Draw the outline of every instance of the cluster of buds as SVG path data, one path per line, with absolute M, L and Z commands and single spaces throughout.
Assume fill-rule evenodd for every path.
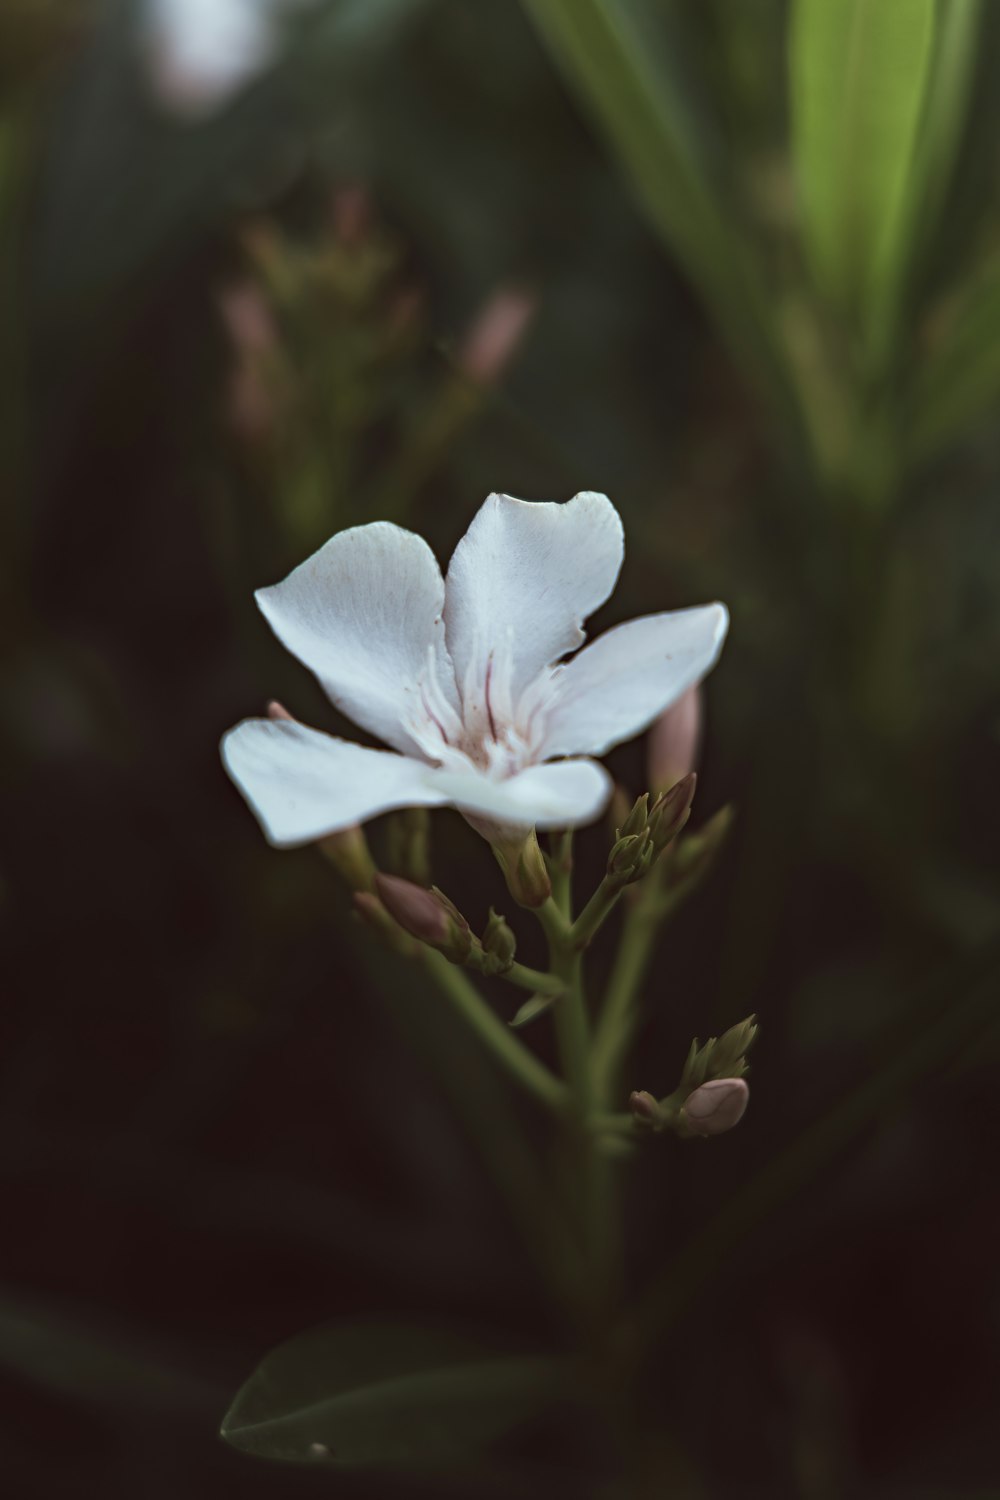
M 385 928 L 386 923 L 439 952 L 457 966 L 472 966 L 487 977 L 500 976 L 512 969 L 516 953 L 516 937 L 505 918 L 492 908 L 481 938 L 475 938 L 463 913 L 436 887 L 425 888 L 401 877 L 377 872 L 374 878 L 374 893 L 362 892 L 355 895 L 355 904 L 361 915 L 373 925 Z
M 693 1040 L 677 1090 L 660 1101 L 647 1091 L 634 1092 L 630 1098 L 630 1108 L 636 1127 L 642 1131 L 660 1132 L 671 1130 L 683 1137 L 707 1137 L 722 1134 L 739 1123 L 747 1106 L 750 1093 L 744 1077 L 748 1069 L 747 1054 L 757 1034 L 756 1018 L 752 1015 L 731 1028 L 718 1038 L 712 1037 L 704 1044 Z
M 454 964 L 463 965 L 468 961 L 474 942 L 469 923 L 448 898 L 435 887 L 426 889 L 401 877 L 379 873 L 375 877 L 376 898 L 383 909 L 403 931 L 420 942 L 439 951 Z
M 689 819 L 697 780 L 695 773 L 689 773 L 669 789 L 656 797 L 651 806 L 648 792 L 639 797 L 619 828 L 608 860 L 607 877 L 613 888 L 620 889 L 643 878 L 664 851 L 682 830 Z

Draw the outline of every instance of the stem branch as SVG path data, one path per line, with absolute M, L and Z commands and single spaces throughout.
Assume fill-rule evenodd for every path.
M 558 1113 L 564 1113 L 570 1101 L 569 1090 L 519 1039 L 491 1009 L 464 973 L 440 954 L 428 948 L 423 959 L 439 988 L 511 1076 L 549 1108 Z

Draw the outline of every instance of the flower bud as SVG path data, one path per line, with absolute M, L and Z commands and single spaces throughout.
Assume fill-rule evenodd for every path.
M 456 363 L 465 374 L 478 384 L 487 385 L 498 380 L 516 353 L 537 309 L 539 299 L 530 291 L 514 286 L 502 286 L 489 297 L 466 334 L 457 352 Z
M 378 873 L 375 877 L 375 886 L 383 905 L 399 926 L 416 938 L 441 952 L 453 962 L 463 964 L 471 951 L 472 941 L 469 924 L 448 899 L 435 889 L 428 890 L 400 877 Z
M 689 819 L 697 782 L 696 774 L 691 772 L 676 783 L 667 791 L 657 797 L 649 816 L 649 828 L 654 846 L 658 855 L 680 833 Z
M 484 958 L 482 973 L 489 975 L 499 975 L 508 971 L 513 964 L 516 951 L 516 937 L 506 920 L 491 907 L 489 917 L 481 939 Z
M 742 1118 L 748 1104 L 749 1090 L 743 1078 L 723 1078 L 706 1081 L 687 1098 L 680 1112 L 679 1123 L 684 1133 L 706 1137 L 719 1135 L 733 1128 Z
M 380 938 L 389 946 L 409 957 L 415 957 L 420 951 L 418 945 L 390 916 L 380 899 L 373 892 L 363 890 L 354 892 L 353 903 L 356 915 Z
M 636 801 L 624 819 L 617 831 L 617 837 L 621 839 L 634 835 L 643 833 L 647 825 L 649 794 L 644 792 Z
M 650 731 L 647 752 L 648 780 L 656 793 L 672 787 L 697 767 L 703 723 L 703 691 L 699 683 L 686 692 L 656 720 Z
M 755 1015 L 751 1014 L 718 1037 L 711 1037 L 702 1045 L 697 1038 L 693 1041 L 685 1063 L 678 1092 L 682 1100 L 709 1080 L 742 1078 L 748 1070 L 746 1055 L 755 1040 L 758 1030 Z
M 668 1122 L 667 1114 L 652 1094 L 647 1091 L 635 1091 L 630 1094 L 629 1105 L 636 1127 L 643 1130 L 658 1131 L 663 1130 Z
M 520 906 L 535 909 L 544 905 L 551 895 L 551 881 L 544 857 L 537 840 L 535 830 L 531 829 L 522 839 L 510 842 L 492 842 L 493 851 L 503 871 L 510 893 Z
M 644 829 L 639 833 L 630 834 L 619 838 L 611 850 L 607 866 L 607 879 L 618 889 L 642 878 L 647 872 L 655 856 L 655 850 L 649 831 Z

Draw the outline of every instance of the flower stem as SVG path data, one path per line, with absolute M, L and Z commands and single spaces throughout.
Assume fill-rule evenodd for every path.
M 565 984 L 555 975 L 531 968 L 515 961 L 510 967 L 496 976 L 522 989 L 554 998 L 561 996 L 565 990 Z M 483 966 L 483 955 L 474 948 L 465 963 L 479 972 L 488 973 Z
M 519 1039 L 491 1009 L 463 972 L 440 954 L 429 949 L 424 952 L 424 962 L 436 981 L 439 988 L 511 1076 L 549 1108 L 558 1113 L 565 1113 L 570 1101 L 569 1090 Z
M 592 1064 L 595 1093 L 600 1102 L 612 1103 L 618 1087 L 620 1073 L 633 1040 L 638 1019 L 637 999 L 651 959 L 658 928 L 656 893 L 652 885 L 648 891 L 642 890 L 629 908 L 594 1038 Z
M 605 877 L 583 909 L 570 930 L 569 939 L 574 947 L 579 950 L 587 946 L 617 903 L 622 893 L 622 887 Z
M 571 918 L 572 897 L 571 892 L 571 880 L 573 865 L 573 829 L 568 829 L 550 837 L 550 853 L 547 861 L 552 887 L 552 898 L 559 910 L 567 919 Z
M 501 977 L 520 988 L 537 993 L 557 998 L 564 993 L 565 985 L 558 976 L 528 967 L 515 962 Z

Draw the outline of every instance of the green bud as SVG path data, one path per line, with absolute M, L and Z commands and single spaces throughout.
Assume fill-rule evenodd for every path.
M 629 1106 L 636 1128 L 640 1130 L 659 1133 L 669 1126 L 669 1113 L 648 1091 L 635 1091 L 630 1095 Z
M 756 1038 L 758 1029 L 754 1014 L 728 1029 L 720 1038 L 711 1037 L 701 1046 L 696 1038 L 693 1042 L 684 1067 L 678 1092 L 685 1097 L 708 1081 L 724 1078 L 739 1079 L 748 1071 L 746 1054 Z
M 516 937 L 506 920 L 491 907 L 489 917 L 482 936 L 482 946 L 484 958 L 482 972 L 487 975 L 499 975 L 508 971 L 513 964 L 516 952 Z
M 618 829 L 617 836 L 618 840 L 634 835 L 641 834 L 647 827 L 649 794 L 645 793 L 638 798 Z
M 697 775 L 692 771 L 656 799 L 649 817 L 649 826 L 655 848 L 658 855 L 680 833 L 689 819 L 697 782 Z
M 400 877 L 378 873 L 375 878 L 376 889 L 382 904 L 399 926 L 416 938 L 441 952 L 454 963 L 461 964 L 465 962 L 472 948 L 472 938 L 469 924 L 453 904 L 436 888 L 428 890 Z
M 648 828 L 639 833 L 629 834 L 619 838 L 611 850 L 607 866 L 607 879 L 618 889 L 642 878 L 648 871 L 655 857 L 655 850 Z

